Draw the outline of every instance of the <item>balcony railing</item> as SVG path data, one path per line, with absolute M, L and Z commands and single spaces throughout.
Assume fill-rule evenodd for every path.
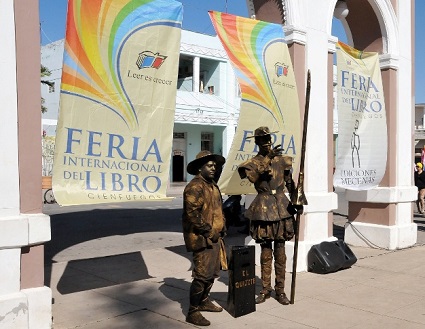
M 417 125 L 419 126 L 415 126 L 415 130 L 414 135 L 415 140 L 418 140 L 425 139 L 425 127 L 421 125 Z

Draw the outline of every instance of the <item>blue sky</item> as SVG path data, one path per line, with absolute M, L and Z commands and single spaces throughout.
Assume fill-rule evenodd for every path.
M 215 34 L 207 12 L 211 10 L 219 11 L 247 17 L 247 11 L 246 0 L 180 0 L 184 7 L 183 29 L 189 30 L 207 34 Z M 41 36 L 42 45 L 64 38 L 67 6 L 67 0 L 39 0 L 40 8 Z M 415 61 L 416 87 L 416 103 L 425 103 L 425 39 L 423 35 L 425 31 L 425 20 L 423 16 L 425 13 L 425 0 L 416 0 L 416 22 L 415 26 L 416 30 Z M 344 39 L 340 28 L 337 26 L 334 31 L 336 36 Z

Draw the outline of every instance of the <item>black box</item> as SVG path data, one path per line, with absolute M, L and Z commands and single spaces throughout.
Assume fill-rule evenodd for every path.
M 325 241 L 317 245 L 313 245 L 308 253 L 308 271 L 320 274 L 324 274 L 333 272 L 337 271 L 341 268 L 345 261 L 345 257 L 341 249 L 333 242 Z
M 248 314 L 256 310 L 255 299 L 255 246 L 232 246 L 229 261 L 229 283 L 227 303 L 229 312 L 233 317 L 237 317 Z
M 342 251 L 344 255 L 345 259 L 345 261 L 342 265 L 341 269 L 346 269 L 352 266 L 357 260 L 356 256 L 354 254 L 347 244 L 342 240 L 339 240 L 334 242 Z

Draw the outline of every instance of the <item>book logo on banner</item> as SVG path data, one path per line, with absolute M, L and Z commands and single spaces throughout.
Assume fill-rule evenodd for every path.
M 290 65 L 288 65 L 282 62 L 276 62 L 274 65 L 275 71 L 274 69 L 275 76 L 276 74 L 277 79 L 273 79 L 273 87 L 284 87 L 292 89 L 295 88 L 295 84 L 287 83 L 288 81 L 288 75 L 290 72 Z M 285 80 L 283 81 L 278 79 L 280 78 L 285 78 Z
M 275 72 L 277 77 L 285 76 L 285 78 L 288 74 L 289 70 L 289 66 L 282 63 L 277 62 L 275 65 Z
M 159 69 L 165 61 L 167 57 L 168 56 L 161 55 L 157 52 L 158 53 L 154 53 L 151 51 L 144 51 L 140 53 L 138 58 L 136 64 L 139 69 L 150 68 L 152 68 Z
M 159 70 L 164 63 L 168 56 L 162 55 L 158 52 L 155 53 L 149 50 L 139 53 L 136 63 L 137 68 L 140 70 L 152 68 L 154 69 Z M 143 81 L 145 83 L 152 83 L 168 86 L 170 86 L 175 82 L 171 79 L 165 79 L 151 75 L 138 73 L 138 70 L 136 73 L 129 69 L 127 75 L 128 78 L 138 79 Z M 162 72 L 161 70 L 157 72 Z

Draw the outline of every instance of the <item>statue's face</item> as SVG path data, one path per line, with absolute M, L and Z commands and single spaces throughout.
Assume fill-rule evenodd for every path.
M 271 135 L 267 135 L 265 136 L 261 136 L 255 137 L 255 142 L 258 146 L 260 150 L 260 153 L 266 154 L 270 151 L 272 146 L 271 139 Z
M 211 181 L 214 179 L 216 171 L 216 162 L 214 161 L 209 161 L 200 168 L 200 173 L 203 178 L 209 181 Z

